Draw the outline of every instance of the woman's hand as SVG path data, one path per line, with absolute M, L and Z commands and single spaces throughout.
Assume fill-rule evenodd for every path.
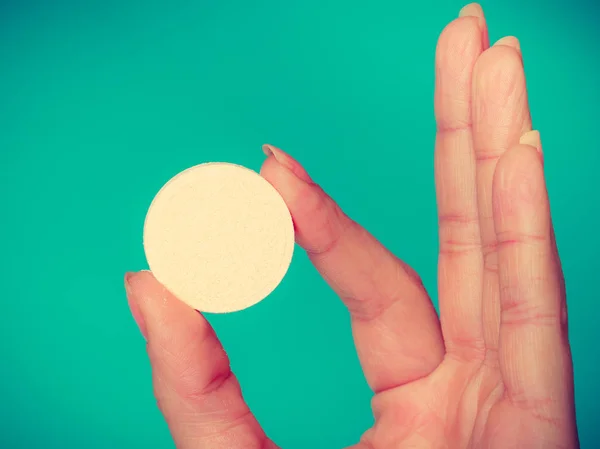
M 312 262 L 350 310 L 357 351 L 368 383 L 374 391 L 373 410 L 377 422 L 353 449 L 442 448 L 574 448 L 578 446 L 574 407 L 572 363 L 568 340 L 564 282 L 551 222 L 539 134 L 532 129 L 520 48 L 516 38 L 504 38 L 488 49 L 488 35 L 481 7 L 470 4 L 442 33 L 437 47 L 435 108 L 438 127 L 435 168 L 439 216 L 439 319 L 417 275 L 338 208 L 296 161 L 275 147 L 264 147 L 269 156 L 260 172 L 284 197 L 295 222 L 298 244 L 307 251 Z M 172 296 L 147 272 L 126 275 L 126 285 L 131 309 L 147 341 L 157 399 L 179 449 L 258 449 L 277 448 L 265 435 L 245 403 L 225 353 L 207 320 Z

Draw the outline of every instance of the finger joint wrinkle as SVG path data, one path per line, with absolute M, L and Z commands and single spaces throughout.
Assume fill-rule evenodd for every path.
M 229 367 L 226 371 L 220 371 L 212 377 L 209 381 L 198 386 L 194 385 L 189 385 L 184 391 L 180 392 L 182 397 L 187 400 L 194 402 L 198 402 L 202 403 L 206 398 L 208 396 L 216 393 L 225 387 L 229 383 L 235 380 L 235 376 Z
M 321 245 L 305 249 L 309 257 L 322 257 L 327 255 L 334 251 L 339 245 L 339 244 L 348 233 L 358 228 L 358 224 L 346 217 L 340 220 L 340 225 L 334 230 L 328 231 L 327 236 Z
M 439 221 L 440 247 L 439 251 L 440 255 L 447 255 L 451 256 L 458 255 L 463 255 L 481 251 L 481 243 L 479 229 L 479 220 L 477 216 L 465 214 L 445 214 L 439 216 L 438 223 Z
M 498 249 L 504 247 L 508 247 L 516 245 L 533 245 L 541 243 L 546 241 L 546 237 L 542 235 L 536 234 L 532 234 L 519 231 L 501 231 L 503 232 L 498 232 L 496 236 L 497 240 L 497 245 Z
M 502 155 L 506 151 L 502 150 L 480 149 L 476 149 L 475 154 L 475 158 L 476 164 L 481 165 L 483 164 L 497 161 Z
M 441 122 L 438 125 L 436 130 L 438 134 L 443 135 L 464 132 L 471 132 L 473 126 L 471 122 L 463 123 L 459 123 L 461 122 L 450 124 L 452 123 L 446 123 Z
M 501 326 L 521 326 L 525 325 L 542 326 L 561 326 L 561 321 L 560 305 L 553 306 L 552 304 L 540 303 L 536 297 L 540 289 L 540 285 L 545 282 L 542 278 L 526 280 L 522 285 L 509 284 L 500 286 L 501 304 Z
M 517 393 L 506 394 L 510 402 L 514 407 L 529 414 L 538 421 L 543 422 L 557 428 L 563 424 L 561 420 L 556 418 L 549 410 L 555 409 L 557 405 L 557 401 L 550 397 L 546 397 L 540 398 L 530 397 L 526 394 L 521 392 Z

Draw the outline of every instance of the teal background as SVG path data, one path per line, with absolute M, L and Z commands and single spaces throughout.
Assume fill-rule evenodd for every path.
M 153 400 L 149 368 L 143 342 L 128 311 L 121 280 L 125 271 L 146 268 L 141 242 L 143 218 L 154 193 L 175 173 L 197 163 L 216 160 L 235 162 L 258 170 L 263 160 L 261 144 L 269 141 L 295 155 L 347 212 L 420 272 L 435 299 L 436 285 L 436 217 L 433 176 L 433 63 L 435 42 L 444 25 L 455 17 L 462 4 L 456 1 L 434 0 L 427 2 L 311 0 L 293 1 L 73 1 L 3 2 L 0 6 L 0 276 L 0 448 L 171 448 L 173 443 Z M 557 235 L 568 286 L 579 427 L 583 447 L 594 447 L 600 436 L 597 416 L 600 393 L 600 351 L 598 347 L 598 166 L 600 162 L 598 127 L 600 36 L 598 7 L 591 1 L 484 1 L 493 41 L 505 34 L 519 35 L 524 53 L 534 125 L 541 130 Z M 371 422 L 370 393 L 359 370 L 344 309 L 299 250 L 286 279 L 269 299 L 246 312 L 210 318 L 229 353 L 249 403 L 271 437 L 286 449 L 334 449 L 354 443 Z

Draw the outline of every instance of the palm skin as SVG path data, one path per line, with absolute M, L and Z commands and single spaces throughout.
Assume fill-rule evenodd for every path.
M 578 448 L 573 395 L 573 372 L 568 339 L 564 282 L 555 242 L 543 172 L 542 148 L 538 132 L 532 130 L 519 42 L 514 38 L 505 38 L 490 47 L 482 8 L 472 3 L 442 33 L 437 46 L 435 111 L 438 126 L 435 165 L 439 218 L 439 318 L 417 275 L 339 209 L 294 159 L 276 147 L 264 146 L 267 158 L 260 173 L 281 193 L 293 216 L 298 244 L 306 250 L 312 262 L 349 309 L 357 351 L 367 380 L 374 392 L 373 407 L 375 423 L 351 449 L 453 448 Z M 148 272 L 126 274 L 126 288 L 132 312 L 145 338 L 152 367 L 155 393 L 178 449 L 276 449 L 245 404 L 227 356 L 205 318 L 170 295 Z

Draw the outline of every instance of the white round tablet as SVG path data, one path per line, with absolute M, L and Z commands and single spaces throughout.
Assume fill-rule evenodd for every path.
M 294 228 L 288 208 L 275 188 L 256 172 L 238 165 L 227 163 L 206 163 L 188 169 L 175 176 L 158 192 L 148 211 L 144 227 L 144 248 L 149 266 L 157 280 L 179 299 L 199 311 L 213 313 L 235 312 L 250 307 L 268 296 L 279 284 L 288 270 L 294 250 Z

